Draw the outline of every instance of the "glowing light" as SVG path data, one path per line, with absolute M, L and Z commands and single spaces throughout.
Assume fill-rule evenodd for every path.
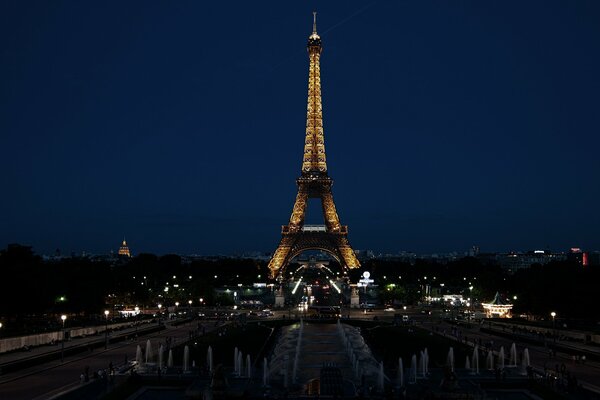
M 302 280 L 302 277 L 300 277 L 292 291 L 292 294 L 295 294 Z
M 330 284 L 336 289 L 338 293 L 341 293 L 341 291 L 339 287 L 335 284 L 333 280 L 329 280 Z

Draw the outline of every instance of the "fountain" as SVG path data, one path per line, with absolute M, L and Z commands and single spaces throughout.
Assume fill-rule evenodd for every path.
M 499 363 L 499 368 L 504 369 L 505 365 L 505 358 L 504 347 L 502 346 L 500 347 L 498 363 Z
M 292 382 L 297 384 L 298 372 L 298 368 L 302 339 L 304 327 L 304 323 L 302 320 L 298 329 L 298 333 L 295 350 L 293 367 Z M 344 329 L 339 320 L 337 322 L 337 327 L 340 333 L 340 334 L 347 344 L 347 340 Z
M 207 350 L 207 365 L 209 373 L 212 373 L 213 371 L 213 357 L 212 348 L 210 345 Z
M 189 348 L 187 344 L 184 348 L 183 359 L 183 371 L 186 372 L 189 370 Z
M 447 367 L 448 365 L 453 373 L 454 371 L 454 354 L 453 347 L 450 347 L 447 358 Z
M 243 374 L 243 354 L 240 350 L 238 353 L 237 364 L 237 372 L 239 377 L 241 377 Z
M 163 363 L 164 365 L 163 358 L 163 352 L 164 350 L 162 344 L 159 346 L 158 359 L 158 368 L 161 369 L 163 368 Z
M 418 363 L 421 374 L 424 379 L 426 374 L 425 359 L 425 355 L 423 351 L 421 351 L 419 356 L 419 360 Z
M 403 387 L 404 385 L 404 374 L 403 361 L 401 357 L 400 357 L 398 361 L 398 381 L 399 387 Z
M 146 343 L 145 356 L 145 360 L 146 364 L 150 363 L 152 360 L 152 356 L 153 358 L 151 343 L 149 339 L 148 339 Z
M 141 366 L 143 363 L 143 359 L 141 347 L 138 344 L 136 351 L 136 361 L 138 366 Z
M 384 371 L 383 362 L 381 361 L 379 365 L 378 384 L 378 388 L 381 394 L 384 390 Z
M 513 367 L 516 367 L 517 365 L 517 357 L 516 344 L 514 343 L 512 343 L 510 351 L 510 356 L 509 365 Z
M 173 367 L 173 356 L 172 349 L 170 349 L 168 354 L 167 367 L 169 367 L 169 368 Z
M 465 366 L 465 370 L 470 371 L 471 371 L 471 366 L 470 361 L 468 356 L 466 356 Z
M 239 375 L 238 362 L 238 349 L 236 346 L 234 349 L 234 359 L 233 363 L 234 369 L 234 373 L 235 375 Z
M 265 388 L 268 384 L 268 366 L 266 357 L 264 358 L 263 359 L 263 385 Z
M 477 345 L 476 344 L 473 351 L 472 360 L 472 366 L 474 369 L 474 373 L 478 375 L 479 373 L 479 349 Z
M 523 368 L 525 369 L 530 366 L 530 360 L 528 348 L 525 348 L 523 355 Z
M 489 350 L 488 353 L 486 360 L 486 368 L 489 370 L 494 370 L 494 356 L 492 350 Z
M 248 354 L 246 357 L 246 367 L 247 377 L 250 378 L 252 377 L 251 364 L 251 356 Z
M 417 367 L 417 359 L 415 354 L 414 353 L 411 359 L 411 365 L 409 375 L 409 382 L 410 384 L 414 384 L 416 383 Z
M 429 364 L 429 358 L 428 349 L 426 348 L 424 349 L 425 363 L 425 374 L 428 374 L 429 372 L 429 368 L 428 370 Z

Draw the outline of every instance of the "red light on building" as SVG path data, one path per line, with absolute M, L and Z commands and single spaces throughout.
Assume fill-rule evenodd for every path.
M 583 267 L 588 266 L 588 253 L 586 252 L 584 252 L 582 256 L 582 265 L 585 266 Z

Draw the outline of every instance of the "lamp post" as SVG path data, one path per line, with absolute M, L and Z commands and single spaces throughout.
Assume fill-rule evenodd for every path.
M 61 363 L 64 362 L 64 352 L 65 332 L 65 322 L 67 318 L 67 316 L 63 314 L 60 318 L 61 318 L 62 322 L 62 333 L 61 350 Z
M 556 335 L 555 322 L 556 312 L 552 311 L 550 314 L 552 318 L 553 326 L 553 336 L 555 343 L 556 341 Z
M 104 311 L 105 317 L 105 349 L 109 348 L 108 347 L 108 317 L 110 313 L 109 309 Z
M 162 307 L 162 304 L 159 303 L 158 306 L 158 311 L 159 309 L 158 316 L 158 325 L 161 325 L 162 309 L 161 311 Z
M 3 326 L 3 325 L 0 321 L 0 330 Z

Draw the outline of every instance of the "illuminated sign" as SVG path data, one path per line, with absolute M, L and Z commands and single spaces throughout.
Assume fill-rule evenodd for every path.
M 364 271 L 362 276 L 357 285 L 357 286 L 362 287 L 367 287 L 368 285 L 369 284 L 374 282 L 374 280 L 372 279 L 370 279 L 370 274 L 368 271 Z

